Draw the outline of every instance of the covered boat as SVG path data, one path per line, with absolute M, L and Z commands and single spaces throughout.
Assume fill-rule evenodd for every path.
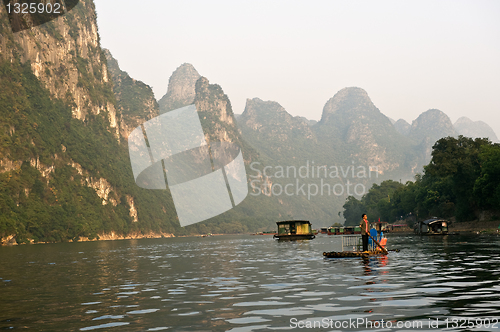
M 420 235 L 444 235 L 448 234 L 448 226 L 450 223 L 449 221 L 438 217 L 433 217 L 433 218 L 422 221 L 417 222 L 415 225 L 414 232 Z
M 327 234 L 330 235 L 343 235 L 344 233 L 344 227 L 342 226 L 332 226 L 327 229 Z
M 312 239 L 316 238 L 312 231 L 310 222 L 305 220 L 289 220 L 287 221 L 281 221 L 277 222 L 278 230 L 277 234 L 273 237 L 281 240 L 289 240 Z
M 328 235 L 340 235 L 357 234 L 361 234 L 361 227 L 357 226 L 335 226 L 337 227 L 331 226 L 333 227 L 328 228 Z

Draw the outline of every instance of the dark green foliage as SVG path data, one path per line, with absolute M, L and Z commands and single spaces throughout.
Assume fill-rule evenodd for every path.
M 441 139 L 437 141 L 433 148 L 432 159 L 429 165 L 425 167 L 425 174 L 424 178 L 430 187 L 435 189 L 439 196 L 435 199 L 436 205 L 430 205 L 430 210 L 437 205 L 441 205 L 447 202 L 453 203 L 455 207 L 455 213 L 458 220 L 469 220 L 474 219 L 474 212 L 477 207 L 477 201 L 473 194 L 474 185 L 481 172 L 479 156 L 481 147 L 491 144 L 487 139 L 475 139 L 475 140 L 460 135 L 458 139 L 451 137 Z M 443 196 L 447 200 L 442 200 Z
M 113 231 L 119 234 L 154 231 L 175 232 L 179 227 L 168 192 L 142 190 L 135 185 L 130 167 L 126 142 L 119 143 L 110 131 L 105 114 L 95 115 L 89 114 L 84 122 L 72 118 L 70 107 L 59 100 L 52 100 L 48 91 L 43 88 L 31 71 L 29 63 L 22 65 L 5 61 L 0 63 L 0 142 L 0 158 L 18 162 L 23 165 L 8 172 L 0 173 L 0 237 L 15 234 L 18 243 L 31 239 L 35 241 L 54 242 L 74 240 L 80 237 L 96 238 L 100 233 Z M 108 195 L 117 201 L 116 207 L 111 202 L 104 205 L 94 189 L 88 187 L 88 180 L 105 178 L 115 190 Z M 126 197 L 133 197 L 139 214 L 139 222 L 133 223 Z M 43 176 L 37 168 L 37 163 L 46 167 L 55 166 L 49 177 Z M 86 173 L 81 176 L 71 163 L 78 163 Z
M 482 146 L 479 156 L 479 160 L 481 165 L 481 171 L 480 175 L 476 180 L 474 184 L 474 193 L 478 200 L 478 203 L 481 208 L 500 210 L 500 145 L 496 144 L 494 145 Z
M 274 229 L 276 226 L 274 222 L 280 219 L 280 215 L 284 214 L 277 201 L 266 197 L 254 197 L 249 195 L 239 206 L 209 220 L 183 228 L 173 228 L 172 223 L 177 224 L 173 202 L 168 192 L 163 194 L 165 198 L 162 204 L 162 209 L 174 212 L 172 218 L 173 222 L 160 220 L 152 214 L 150 210 L 141 209 L 139 218 L 150 222 L 152 229 L 157 231 L 167 229 L 179 235 L 214 233 L 238 233 Z M 109 68 L 114 84 L 114 90 L 117 100 L 117 105 L 122 114 L 122 119 L 129 121 L 135 126 L 147 120 L 147 116 L 156 116 L 158 107 L 150 87 L 139 81 L 134 80 L 125 72 L 121 70 L 118 64 L 109 51 L 105 50 Z M 229 100 L 219 85 L 210 85 L 205 78 L 199 82 L 205 81 L 206 85 L 203 89 L 199 86 L 196 97 L 198 102 L 203 104 L 203 109 L 198 112 L 203 128 L 209 139 L 220 140 L 220 133 L 225 133 L 230 140 L 238 144 L 242 149 L 244 158 L 246 162 L 257 160 L 258 156 L 255 150 L 244 141 L 235 126 L 221 120 L 219 115 L 220 103 L 226 103 L 226 110 L 229 117 L 234 117 Z M 159 191 L 145 190 L 138 188 L 140 194 L 135 198 L 138 205 L 148 204 L 143 198 L 153 194 L 158 194 Z M 259 209 L 254 208 L 259 205 Z M 183 104 L 179 106 L 187 106 Z
M 356 225 L 360 222 L 362 214 L 366 213 L 366 208 L 364 204 L 359 200 L 352 196 L 349 196 L 346 203 L 343 205 L 344 211 L 345 225 Z
M 142 118 L 144 121 L 145 113 L 148 109 L 155 109 L 154 116 L 159 115 L 158 106 L 151 88 L 142 82 L 133 79 L 125 72 L 120 69 L 117 60 L 113 58 L 109 50 L 104 50 L 102 61 L 106 61 L 108 65 L 108 69 L 111 75 L 113 82 L 113 89 L 116 99 L 118 108 L 123 118 L 128 119 Z
M 120 94 L 118 97 L 122 100 L 126 100 L 126 103 L 120 103 L 124 106 L 121 111 L 124 116 L 139 116 L 143 115 L 144 109 L 144 103 L 146 98 L 151 92 L 151 88 L 142 82 L 136 81 L 126 75 L 120 82 L 120 84 L 117 88 L 115 84 L 115 91 Z
M 379 186 L 374 185 L 370 191 L 359 201 L 350 196 L 344 207 L 344 217 L 359 214 L 359 209 L 364 208 L 371 219 L 376 219 L 380 216 L 383 220 L 392 222 L 402 217 L 413 215 L 423 218 L 437 216 L 449 218 L 454 216 L 459 221 L 474 220 L 479 212 L 486 210 L 500 211 L 500 145 L 492 143 L 486 139 L 475 139 L 459 136 L 458 138 L 450 137 L 439 139 L 433 147 L 431 163 L 424 167 L 425 172 L 424 176 L 417 176 L 414 182 L 409 181 L 403 186 L 384 182 Z
M 113 104 L 129 124 L 141 123 L 154 114 L 145 112 L 143 106 L 145 102 L 156 104 L 149 86 L 131 79 L 128 75 L 122 75 L 116 92 L 118 103 L 112 90 L 112 82 L 103 82 L 106 59 L 102 50 L 89 44 L 85 52 L 80 48 L 70 49 L 68 61 L 75 63 L 78 74 L 78 86 L 87 93 L 87 105 L 83 105 L 85 121 L 73 118 L 72 111 L 76 106 L 73 96 L 69 90 L 62 99 L 54 99 L 33 73 L 29 62 L 0 60 L 0 159 L 9 169 L 0 169 L 0 237 L 15 235 L 18 242 L 56 242 L 77 240 L 81 237 L 96 238 L 101 234 L 112 232 L 119 234 L 162 232 L 180 235 L 195 233 L 234 233 L 266 229 L 286 213 L 265 197 L 257 197 L 247 200 L 234 209 L 203 223 L 184 228 L 180 228 L 170 192 L 141 189 L 134 183 L 126 140 L 115 137 L 115 130 L 110 127 L 106 110 L 96 115 L 90 110 L 98 108 L 102 110 Z M 93 2 L 82 2 L 62 18 L 69 28 L 69 36 L 77 41 L 82 29 L 78 23 L 94 19 L 88 15 L 93 10 Z M 210 121 L 207 125 L 215 124 L 217 130 L 224 130 L 243 148 L 246 161 L 257 158 L 257 153 L 241 139 L 237 131 L 207 112 Z M 64 63 L 57 67 L 47 61 L 45 74 L 53 76 L 56 89 L 64 85 L 69 73 Z M 5 37 L 5 44 L 12 49 L 13 59 L 22 59 L 22 49 L 8 32 Z M 111 190 L 106 201 L 100 198 L 94 187 L 103 178 Z M 39 29 L 44 33 L 58 39 L 59 35 L 52 22 Z M 214 103 L 221 88 L 214 86 L 206 97 Z M 137 211 L 138 221 L 129 215 L 132 198 Z M 3 20 L 0 25 L 2 31 L 8 28 L 8 23 Z M 229 101 L 226 96 L 229 115 L 233 116 Z M 262 207 L 256 215 L 254 206 Z
M 108 102 L 114 102 L 114 97 L 111 86 L 110 84 L 104 84 L 98 81 L 102 76 L 102 67 L 94 65 L 95 64 L 89 65 L 89 61 L 79 56 L 77 56 L 75 60 L 75 64 L 78 70 L 79 75 L 78 80 L 77 86 L 85 89 L 88 93 L 90 97 L 91 102 L 96 105 L 104 105 Z M 100 52 L 100 50 L 94 50 L 94 52 Z M 92 74 L 89 70 L 89 66 L 92 70 Z
M 374 184 L 367 194 L 366 194 L 359 200 L 350 195 L 347 199 L 347 201 L 344 205 L 344 216 L 346 219 L 346 225 L 357 225 L 361 219 L 361 214 L 366 213 L 369 220 L 374 221 L 379 219 L 386 220 L 395 218 L 395 211 L 392 211 L 391 204 L 391 200 L 394 193 L 404 186 L 398 182 L 390 180 L 385 180 L 380 185 Z

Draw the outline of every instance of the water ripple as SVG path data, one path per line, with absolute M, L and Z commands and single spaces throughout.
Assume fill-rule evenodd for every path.
M 283 243 L 274 241 L 270 237 L 230 236 L 203 238 L 183 238 L 85 243 L 68 246 L 60 245 L 61 251 L 48 250 L 59 246 L 37 246 L 36 252 L 29 247 L 11 248 L 7 250 L 25 250 L 27 255 L 0 255 L 0 266 L 10 266 L 2 274 L 2 299 L 2 311 L 6 317 L 21 317 L 0 321 L 0 328 L 30 328 L 34 330 L 79 330 L 156 331 L 169 329 L 183 331 L 231 331 L 235 332 L 288 329 L 292 318 L 307 320 L 364 318 L 376 321 L 384 320 L 405 321 L 418 319 L 454 317 L 495 317 L 500 309 L 498 297 L 500 290 L 500 238 L 495 236 L 485 237 L 425 237 L 390 235 L 390 247 L 402 249 L 399 253 L 392 252 L 386 257 L 375 257 L 365 260 L 355 258 L 342 260 L 324 259 L 322 253 L 338 245 L 339 237 L 319 236 L 313 241 Z M 43 322 L 33 317 L 34 307 L 38 315 L 44 318 Z

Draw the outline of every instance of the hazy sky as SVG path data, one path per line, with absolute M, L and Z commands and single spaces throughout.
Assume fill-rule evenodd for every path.
M 402 118 L 411 123 L 420 113 L 435 107 L 447 113 L 453 122 L 462 116 L 487 122 L 500 137 L 500 1 L 400 1 L 263 1 L 95 0 L 102 46 L 110 50 L 124 71 L 152 87 L 158 100 L 166 93 L 170 75 L 181 63 L 192 63 L 200 74 L 221 86 L 230 99 L 235 113 L 243 113 L 247 97 L 279 102 L 290 114 L 320 120 L 324 103 L 342 88 L 356 86 L 366 90 L 374 103 L 384 114 L 396 120 Z

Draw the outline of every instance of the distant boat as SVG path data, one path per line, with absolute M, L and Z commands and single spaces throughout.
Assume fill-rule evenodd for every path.
M 277 234 L 273 236 L 279 240 L 291 240 L 312 239 L 316 238 L 312 231 L 310 222 L 305 220 L 289 220 L 287 221 L 281 221 L 277 222 L 278 230 Z
M 430 218 L 432 219 L 423 220 L 425 221 L 420 221 L 416 223 L 414 228 L 414 232 L 419 235 L 448 235 L 448 226 L 450 223 L 450 221 L 441 218 L 435 217 Z
M 259 232 L 253 233 L 250 235 L 274 235 L 278 234 L 274 231 L 263 231 L 265 232 Z
M 327 234 L 330 235 L 342 235 L 357 234 L 361 234 L 361 227 L 357 226 L 339 226 L 333 227 L 333 226 L 328 228 Z

